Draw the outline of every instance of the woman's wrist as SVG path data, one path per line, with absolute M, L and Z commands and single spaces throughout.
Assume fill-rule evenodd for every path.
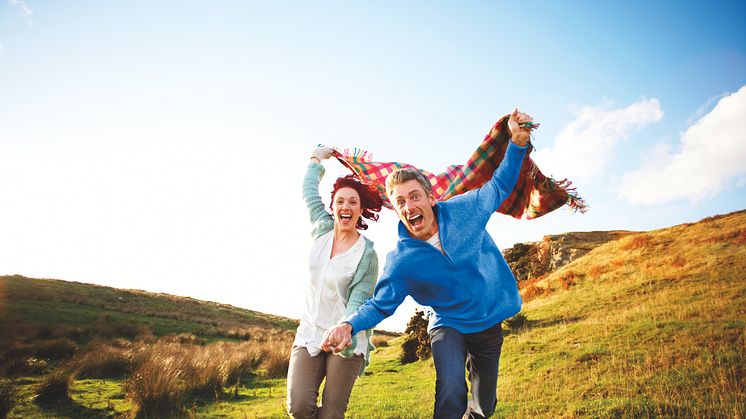
M 311 159 L 310 160 L 320 164 L 321 163 L 320 159 L 314 156 L 313 156 L 309 158 Z

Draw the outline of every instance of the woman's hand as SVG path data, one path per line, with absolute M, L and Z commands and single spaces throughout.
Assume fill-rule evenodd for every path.
M 323 146 L 318 146 L 313 152 L 311 156 L 311 159 L 315 159 L 318 163 L 321 163 L 321 161 L 327 159 L 333 155 L 333 149 Z
M 525 113 L 521 112 L 516 108 L 510 116 L 508 122 L 508 127 L 511 134 L 512 140 L 515 144 L 522 147 L 526 145 L 530 136 L 531 128 L 521 128 L 519 124 L 534 120 L 531 116 Z

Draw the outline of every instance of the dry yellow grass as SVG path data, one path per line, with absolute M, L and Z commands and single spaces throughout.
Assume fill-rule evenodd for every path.
M 507 340 L 501 378 L 501 398 L 515 404 L 511 412 L 517 416 L 742 417 L 746 414 L 746 242 L 743 238 L 746 212 L 742 211 L 731 215 L 714 217 L 695 224 L 688 224 L 643 233 L 605 244 L 533 285 L 535 298 L 523 305 L 530 327 Z M 569 276 L 575 285 L 565 287 Z M 543 296 L 547 289 L 552 291 L 550 297 Z

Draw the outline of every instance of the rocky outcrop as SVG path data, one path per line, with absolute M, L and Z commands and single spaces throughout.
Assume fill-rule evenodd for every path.
M 611 231 L 573 232 L 556 235 L 548 235 L 538 242 L 519 243 L 508 249 L 503 250 L 503 254 L 519 283 L 523 281 L 550 273 L 566 265 L 604 243 L 622 238 L 635 232 L 619 230 Z

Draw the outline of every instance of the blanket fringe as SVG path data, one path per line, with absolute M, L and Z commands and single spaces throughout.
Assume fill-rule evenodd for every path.
M 565 178 L 559 181 L 551 180 L 556 186 L 560 188 L 567 193 L 567 204 L 573 212 L 586 213 L 589 209 L 584 199 L 578 196 L 576 188 L 572 187 L 572 182 Z
M 342 156 L 346 158 L 350 158 L 357 162 L 366 163 L 372 161 L 373 157 L 372 153 L 366 150 L 360 149 L 355 147 L 351 149 L 347 148 L 341 152 Z

